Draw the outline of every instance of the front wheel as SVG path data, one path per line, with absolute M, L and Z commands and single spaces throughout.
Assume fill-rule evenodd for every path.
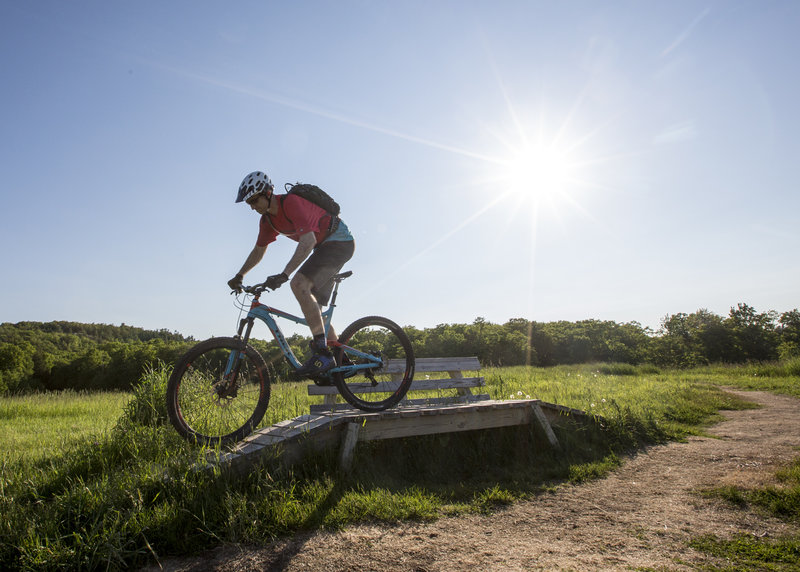
M 359 369 L 352 377 L 346 373 L 338 372 L 331 374 L 342 397 L 352 406 L 367 411 L 382 411 L 397 404 L 405 396 L 413 380 L 415 364 L 414 354 L 410 340 L 400 326 L 388 319 L 376 315 L 357 320 L 346 328 L 339 337 L 339 343 L 334 352 L 338 366 L 374 364 L 374 367 Z
M 270 399 L 270 383 L 266 364 L 260 354 L 252 347 L 243 343 L 240 338 L 210 338 L 196 345 L 179 359 L 167 384 L 167 410 L 171 422 L 180 435 L 190 441 L 210 445 L 224 445 L 241 440 L 253 431 L 265 414 Z

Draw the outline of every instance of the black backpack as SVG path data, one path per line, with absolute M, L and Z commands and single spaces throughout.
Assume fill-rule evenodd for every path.
M 292 194 L 296 195 L 322 208 L 332 216 L 338 216 L 340 212 L 340 207 L 337 202 L 324 191 L 315 185 L 299 183 L 292 185 L 288 183 L 284 186 L 287 191 L 287 195 Z

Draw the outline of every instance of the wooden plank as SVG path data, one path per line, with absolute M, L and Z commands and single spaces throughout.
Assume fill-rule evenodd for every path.
M 269 446 L 277 444 L 286 439 L 284 435 L 275 435 L 266 433 L 266 434 L 257 433 L 253 435 L 253 438 L 248 440 L 248 443 L 250 443 L 262 446 Z
M 485 385 L 484 377 L 470 377 L 468 378 L 430 379 L 415 379 L 412 383 L 408 391 L 424 391 L 442 389 L 452 389 L 476 387 L 481 387 Z M 380 382 L 374 387 L 370 382 L 356 383 L 350 383 L 349 386 L 354 393 L 364 393 L 372 391 L 378 391 L 393 392 L 399 386 L 399 382 L 393 381 L 387 381 L 385 382 Z M 334 395 L 338 394 L 338 389 L 334 386 L 325 386 L 309 385 L 307 389 L 308 395 Z
M 314 416 L 314 419 L 307 419 L 302 422 L 297 424 L 293 427 L 284 429 L 283 435 L 287 440 L 292 438 L 311 433 L 315 429 L 328 426 L 336 422 L 330 416 Z
M 477 357 L 445 357 L 443 358 L 417 358 L 414 362 L 414 371 L 417 373 L 421 372 L 448 371 L 479 371 L 481 368 L 481 363 Z M 383 373 L 396 373 L 405 371 L 406 367 L 406 360 L 402 359 L 390 359 L 381 371 Z
M 399 407 L 432 405 L 460 404 L 476 401 L 488 401 L 492 398 L 487 394 L 472 394 L 468 396 L 433 397 L 405 400 L 401 401 Z M 348 411 L 353 412 L 358 412 L 359 410 L 346 403 L 339 403 L 331 404 L 324 403 L 310 405 L 310 411 L 313 413 L 326 413 L 344 412 Z
M 419 358 L 415 360 L 415 372 L 436 372 L 459 371 L 478 371 L 482 368 L 477 357 L 439 357 L 437 358 Z M 386 367 L 381 371 L 384 373 L 395 373 L 405 371 L 405 360 L 395 359 L 389 359 Z
M 518 407 L 514 408 L 491 409 L 485 408 L 483 410 L 475 409 L 456 412 L 452 415 L 437 414 L 433 411 L 421 411 L 420 417 L 394 419 L 390 422 L 382 423 L 378 420 L 367 419 L 361 429 L 359 438 L 363 441 L 466 431 L 504 427 L 529 423 L 532 414 L 530 407 Z
M 487 401 L 491 399 L 490 395 L 486 394 L 471 394 L 463 396 L 448 396 L 424 398 L 405 400 L 400 403 L 404 406 L 409 405 L 418 405 L 459 404 L 470 403 L 474 401 Z
M 459 371 L 480 371 L 481 365 L 477 357 L 471 356 L 469 357 L 452 357 L 420 358 L 415 361 L 415 371 L 420 372 L 436 372 Z

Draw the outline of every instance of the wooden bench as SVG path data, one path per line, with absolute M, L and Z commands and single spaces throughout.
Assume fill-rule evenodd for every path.
M 463 372 L 480 371 L 481 366 L 477 357 L 440 357 L 438 358 L 419 358 L 415 360 L 415 377 L 408 392 L 423 391 L 455 390 L 457 395 L 408 399 L 402 400 L 399 406 L 453 403 L 462 403 L 489 399 L 489 395 L 485 394 L 474 395 L 471 389 L 485 386 L 484 377 L 464 377 Z M 334 386 L 326 386 L 308 385 L 308 395 L 313 396 L 324 395 L 324 403 L 311 406 L 311 412 L 334 411 L 349 409 L 349 404 L 337 403 L 338 389 Z M 404 362 L 400 360 L 390 360 L 386 370 L 394 377 L 402 375 L 404 368 Z M 372 388 L 369 384 L 364 383 L 365 391 Z M 433 375 L 447 373 L 448 377 Z M 384 383 L 389 389 L 392 382 Z

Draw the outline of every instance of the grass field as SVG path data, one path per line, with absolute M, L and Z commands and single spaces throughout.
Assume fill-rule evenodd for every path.
M 76 394 L 38 395 L 0 400 L 0 442 L 3 454 L 0 478 L 0 569 L 77 569 L 134 567 L 164 556 L 205 549 L 222 542 L 262 542 L 301 530 L 373 520 L 434 519 L 446 514 L 490 510 L 494 506 L 530 496 L 563 480 L 579 481 L 604 475 L 618 464 L 621 455 L 642 445 L 700 435 L 721 409 L 750 407 L 717 387 L 734 385 L 798 395 L 799 378 L 779 366 L 668 371 L 614 364 L 550 368 L 491 368 L 483 371 L 489 393 L 496 399 L 534 397 L 603 415 L 605 428 L 570 444 L 569 453 L 556 455 L 533 428 L 515 428 L 359 445 L 354 471 L 346 476 L 337 472 L 334 455 L 320 455 L 289 471 L 272 463 L 242 478 L 193 470 L 202 452 L 183 443 L 165 421 L 163 394 L 167 373 L 158 369 L 147 374 L 134 394 Z M 274 386 L 267 424 L 307 412 L 309 401 L 304 384 Z M 798 518 L 796 469 L 787 467 L 788 496 L 781 505 L 786 518 Z M 706 538 L 696 540 L 700 550 L 725 551 L 735 566 L 738 548 Z M 790 557 L 798 539 L 789 539 L 776 547 Z M 767 498 L 759 491 L 727 491 L 731 495 Z M 746 550 L 766 546 L 751 538 Z
M 32 459 L 51 456 L 68 449 L 74 444 L 107 433 L 114 425 L 122 414 L 124 405 L 131 399 L 131 393 L 107 392 L 90 394 L 65 391 L 53 393 L 4 398 L 0 399 L 0 452 L 5 460 L 17 457 Z

